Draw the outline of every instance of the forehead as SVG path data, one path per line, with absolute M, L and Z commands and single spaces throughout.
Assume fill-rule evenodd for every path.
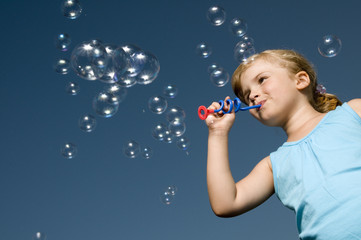
M 247 68 L 241 76 L 241 85 L 243 85 L 255 78 L 257 75 L 263 72 L 269 72 L 275 69 L 275 68 L 279 68 L 279 65 L 275 63 L 272 63 L 268 61 L 261 59 L 257 59 Z

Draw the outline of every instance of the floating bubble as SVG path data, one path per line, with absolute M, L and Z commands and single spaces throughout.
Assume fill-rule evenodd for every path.
M 71 42 L 71 40 L 70 36 L 66 33 L 62 33 L 62 34 L 57 35 L 55 39 L 55 44 L 56 48 L 62 51 L 67 51 Z
M 119 103 L 123 102 L 127 94 L 127 89 L 123 87 L 118 84 L 114 83 L 115 84 L 109 84 L 104 87 L 104 91 L 109 92 L 113 94 L 117 97 Z
M 81 15 L 82 11 L 82 7 L 79 0 L 63 0 L 62 5 L 62 12 L 64 16 L 70 19 L 75 19 L 79 17 Z
M 178 91 L 175 85 L 173 85 L 169 84 L 165 86 L 163 90 L 163 93 L 166 97 L 171 98 L 175 98 L 177 94 Z
M 65 90 L 68 94 L 73 95 L 73 96 L 78 94 L 80 90 L 80 88 L 78 84 L 74 82 L 68 82 L 65 88 Z
M 256 53 L 256 51 L 254 47 L 252 46 L 243 48 L 240 44 L 239 46 L 234 49 L 234 58 L 238 63 L 242 63 L 247 61 L 248 58 Z
M 159 123 L 155 125 L 152 130 L 152 135 L 156 140 L 163 141 L 165 137 L 166 131 L 168 131 L 167 127 L 166 125 L 162 123 Z
M 134 58 L 138 60 L 136 61 L 141 61 L 143 66 L 141 70 L 135 77 L 138 84 L 146 85 L 152 83 L 156 78 L 157 77 L 160 70 L 160 65 L 158 60 L 157 57 L 150 52 L 146 51 L 136 54 Z
M 342 45 L 341 41 L 337 36 L 329 34 L 324 36 L 318 46 L 318 50 L 321 55 L 325 57 L 334 57 L 340 52 Z
M 113 94 L 109 92 L 103 91 L 99 93 L 94 97 L 92 106 L 97 115 L 107 118 L 114 116 L 118 110 L 119 106 L 119 101 L 116 95 Z
M 167 100 L 161 96 L 152 96 L 148 101 L 148 107 L 151 112 L 158 114 L 162 114 L 166 109 L 168 105 Z
M 171 185 L 167 187 L 165 191 L 166 193 L 167 191 L 170 195 L 174 196 L 178 190 L 176 186 L 172 185 Z
M 168 128 L 164 133 L 164 137 L 163 142 L 170 143 L 172 143 L 174 141 L 175 137 L 175 136 Z
M 107 83 L 114 83 L 119 81 L 124 74 L 127 69 L 129 65 L 129 60 L 126 54 L 122 48 L 111 44 L 106 44 L 104 45 L 108 58 L 107 65 L 104 67 L 102 75 L 99 79 L 101 81 Z
M 167 191 L 163 192 L 160 196 L 160 198 L 161 202 L 165 204 L 166 205 L 170 205 L 173 200 L 174 197 L 168 192 Z
M 129 140 L 128 143 L 127 141 L 123 147 L 123 151 L 125 156 L 129 158 L 134 158 L 138 156 L 140 152 L 140 146 L 137 142 L 133 140 Z
M 178 139 L 176 143 L 177 147 L 182 150 L 186 150 L 190 147 L 190 143 L 189 139 L 183 136 L 179 138 Z
M 215 26 L 219 26 L 223 24 L 226 18 L 226 13 L 222 7 L 218 6 L 212 6 L 208 9 L 207 14 L 207 19 Z
M 217 69 L 213 71 L 210 75 L 210 79 L 213 84 L 218 87 L 222 87 L 226 85 L 228 83 L 229 79 L 229 75 L 227 71 L 225 69 L 221 68 L 217 68 Z
M 34 236 L 31 238 L 34 240 L 46 240 L 46 235 L 44 233 L 40 232 L 36 232 Z
M 172 106 L 167 109 L 165 115 L 168 122 L 176 121 L 180 121 L 180 122 L 184 121 L 184 120 L 186 116 L 185 112 L 181 107 L 177 106 Z
M 201 57 L 203 58 L 207 58 L 211 55 L 212 51 L 211 47 L 205 42 L 201 42 L 201 43 L 197 45 L 196 49 L 196 53 Z
M 143 158 L 148 159 L 152 157 L 153 153 L 153 152 L 152 148 L 148 147 L 143 147 L 141 150 L 141 154 Z
M 55 62 L 54 66 L 54 70 L 58 73 L 63 74 L 65 74 L 63 75 L 68 74 L 70 66 L 69 61 L 70 60 L 65 59 L 61 58 L 63 59 L 59 59 Z
M 75 157 L 77 153 L 77 146 L 75 144 L 68 142 L 66 143 L 65 143 L 61 149 L 61 152 L 62 156 L 68 159 L 71 159 Z
M 235 49 L 238 48 L 249 48 L 254 47 L 254 42 L 253 38 L 252 38 L 245 34 L 245 35 L 242 36 L 240 41 L 235 45 Z
M 127 77 L 134 77 L 139 74 L 139 72 L 143 69 L 145 62 L 144 54 L 141 48 L 133 44 L 125 44 L 120 47 L 123 49 L 127 56 L 129 60 L 129 64 L 127 68 L 124 76 Z
M 237 36 L 240 37 L 246 34 L 248 28 L 247 24 L 245 20 L 240 18 L 233 18 L 230 23 L 230 28 L 229 26 L 231 33 L 232 33 Z
M 184 134 L 186 130 L 186 126 L 184 122 L 182 121 L 175 120 L 170 122 L 169 121 L 168 128 L 172 135 L 178 137 Z
M 126 76 L 122 76 L 118 81 L 117 84 L 121 86 L 122 87 L 128 88 L 134 86 L 137 82 L 135 78 L 135 77 Z
M 71 65 L 74 70 L 78 76 L 87 80 L 96 80 L 102 77 L 104 73 L 109 60 L 109 58 L 105 48 L 101 42 L 97 40 L 92 40 L 90 41 L 86 41 L 76 46 L 73 51 L 71 55 Z
M 215 69 L 216 69 L 220 67 L 221 66 L 216 63 L 211 63 L 213 64 L 209 65 L 207 70 L 210 75 Z
M 96 120 L 94 116 L 90 114 L 86 114 L 82 116 L 81 116 L 79 120 L 79 126 L 82 131 L 87 132 L 91 132 L 95 129 L 96 125 Z

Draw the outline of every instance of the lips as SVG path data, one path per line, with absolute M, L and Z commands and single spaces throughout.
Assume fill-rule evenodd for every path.
M 258 109 L 261 110 L 262 109 L 264 104 L 265 104 L 266 100 L 263 100 L 259 102 L 255 105 L 259 105 L 260 103 L 261 107 Z

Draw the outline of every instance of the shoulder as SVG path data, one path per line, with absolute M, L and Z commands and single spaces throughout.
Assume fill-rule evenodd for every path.
M 266 157 L 259 162 L 262 164 L 272 172 L 272 166 L 270 156 L 268 156 Z
M 359 98 L 355 99 L 353 99 L 347 102 L 347 103 L 361 118 L 361 99 Z

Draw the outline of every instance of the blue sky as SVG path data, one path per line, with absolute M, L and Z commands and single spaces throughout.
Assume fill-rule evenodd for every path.
M 244 18 L 248 24 L 248 35 L 254 39 L 256 51 L 275 48 L 291 48 L 303 53 L 316 67 L 320 83 L 344 102 L 360 96 L 361 83 L 359 72 L 361 65 L 360 2 L 356 1 L 268 1 L 264 0 L 226 1 L 202 0 L 198 1 L 130 0 L 80 1 L 84 11 L 77 20 L 66 19 L 61 12 L 61 1 L 5 1 L 0 2 L 1 44 L 1 79 L 0 98 L 1 102 L 0 219 L 0 239 L 31 239 L 36 232 L 44 232 L 49 240 L 102 239 L 173 239 L 215 239 L 298 239 L 294 213 L 282 206 L 275 195 L 261 206 L 244 215 L 229 219 L 217 218 L 209 206 L 206 183 L 207 128 L 197 116 L 198 105 L 207 105 L 228 95 L 235 98 L 229 83 L 220 89 L 210 82 L 207 67 L 215 62 L 224 67 L 231 75 L 238 64 L 233 58 L 233 49 L 239 38 L 231 34 L 228 28 L 230 20 L 236 17 Z M 78 43 L 98 38 L 105 43 L 120 44 L 131 43 L 153 53 L 160 60 L 159 76 L 150 85 L 136 85 L 130 88 L 116 115 L 106 119 L 95 115 L 91 105 L 94 95 L 104 87 L 104 82 L 82 80 L 72 70 L 66 75 L 57 74 L 52 67 L 57 58 L 70 58 L 71 51 Z M 285 140 L 285 135 L 280 129 L 263 126 L 245 112 L 239 112 L 230 135 L 230 161 L 233 175 L 236 181 L 247 175 L 258 161 L 277 149 Z M 147 103 L 151 96 L 161 93 L 167 84 L 177 85 L 178 95 L 173 99 L 168 99 L 168 105 L 182 107 L 186 113 L 186 137 L 190 139 L 191 146 L 187 153 L 175 145 L 156 141 L 151 134 L 152 126 L 165 120 L 164 115 L 156 115 L 148 110 Z M 342 40 L 342 50 L 335 58 L 325 58 L 318 53 L 317 46 L 325 34 L 334 34 Z M 134 139 L 142 146 L 150 146 L 155 154 L 149 159 L 138 158 L 130 159 L 123 155 L 122 146 L 130 139 Z M 213 5 L 223 6 L 227 14 L 225 24 L 215 27 L 206 18 L 207 9 Z M 82 132 L 78 126 L 78 118 L 87 112 L 96 116 L 97 128 L 91 133 Z M 73 41 L 68 52 L 62 52 L 54 47 L 54 38 L 61 33 L 68 33 Z M 158 197 L 168 185 L 175 185 L 178 190 L 171 204 L 165 206 Z M 75 143 L 79 149 L 74 159 L 66 159 L 60 155 L 61 146 L 68 141 Z M 195 51 L 196 45 L 205 40 L 214 50 L 210 58 L 200 58 Z M 79 95 L 69 96 L 64 89 L 69 81 L 76 81 L 80 87 Z

